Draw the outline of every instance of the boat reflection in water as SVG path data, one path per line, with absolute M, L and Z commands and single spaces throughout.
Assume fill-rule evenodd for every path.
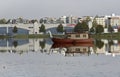
M 93 39 L 90 38 L 88 33 L 66 33 L 66 37 L 62 38 L 58 38 L 56 37 L 52 38 L 52 40 L 54 43 L 52 46 L 52 48 L 63 48 L 64 50 L 65 55 L 64 53 L 65 56 L 71 55 L 74 56 L 74 55 L 79 53 L 82 54 L 88 54 L 88 56 L 91 52 L 90 49 L 93 45 Z
M 98 56 L 99 55 L 113 56 L 114 57 L 120 55 L 120 40 L 108 40 L 104 39 L 98 40 L 98 39 L 93 42 L 95 43 L 83 43 L 85 44 L 81 43 L 73 43 L 75 44 L 71 43 L 72 44 L 68 43 L 70 44 L 66 43 L 67 44 L 63 43 L 65 44 L 59 43 L 54 43 L 52 46 L 52 47 L 54 50 L 54 52 L 58 52 L 65 55 L 65 56 L 69 56 L 84 55 L 89 55 L 94 54 Z
M 95 45 L 93 43 L 85 44 L 75 43 L 77 44 L 62 44 L 54 43 L 52 46 L 52 48 L 56 49 L 54 48 L 60 48 L 61 53 L 62 53 L 66 56 L 71 56 L 84 55 L 90 55 L 92 52 L 92 47 Z

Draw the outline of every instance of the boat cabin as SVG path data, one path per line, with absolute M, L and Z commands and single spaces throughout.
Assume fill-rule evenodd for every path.
M 67 34 L 67 38 L 72 39 L 88 39 L 89 37 L 90 36 L 86 33 L 67 33 L 66 36 Z
M 76 53 L 85 53 L 89 51 L 89 47 L 84 46 L 86 47 L 82 46 L 84 47 L 80 46 L 71 46 L 73 47 L 68 47 L 67 50 L 67 52 L 73 53 L 71 52 Z
M 73 47 L 68 47 L 66 53 L 65 51 L 65 56 L 69 56 L 70 55 L 75 56 L 75 54 L 84 55 L 89 55 L 90 53 L 90 47 L 82 46 L 84 47 L 80 46 L 71 46 Z

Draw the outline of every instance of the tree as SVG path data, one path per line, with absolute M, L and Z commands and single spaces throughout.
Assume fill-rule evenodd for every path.
M 111 53 L 111 46 L 115 44 L 114 43 L 113 40 L 108 40 L 109 48 L 108 52 Z
M 108 27 L 108 31 L 111 33 L 114 31 L 112 27 L 111 26 L 110 24 Z
M 90 33 L 95 33 L 95 30 L 93 26 L 90 30 Z
M 18 44 L 18 42 L 17 41 L 13 41 L 13 46 L 16 48 Z
M 114 44 L 113 40 L 108 40 L 108 42 L 109 46 L 114 45 Z
M 35 19 L 31 20 L 31 23 L 35 24 L 33 23 L 37 22 L 39 22 Z
M 45 25 L 43 23 L 40 28 L 39 26 L 39 32 L 45 32 Z
M 92 24 L 94 28 L 98 26 L 96 25 L 98 25 L 96 20 L 97 16 L 93 19 L 93 20 Z
M 88 31 L 89 30 L 88 23 L 87 21 L 83 21 L 82 24 L 81 24 L 84 31 Z
M 14 26 L 13 31 L 13 33 L 17 33 L 18 30 L 16 26 Z
M 104 42 L 103 42 L 100 40 L 96 40 L 96 47 L 100 49 L 104 46 Z
M 0 19 L 0 24 L 6 24 L 7 23 L 6 19 L 2 18 L 4 19 Z
M 39 22 L 42 23 L 44 22 L 43 18 L 41 18 Z
M 74 28 L 74 32 L 80 32 L 80 30 L 82 27 L 81 28 L 81 23 L 77 23 L 77 24 Z
M 41 41 L 40 40 L 39 44 L 43 50 L 45 47 L 45 42 L 46 44 L 45 40 Z
M 84 21 L 82 22 L 77 24 L 74 28 L 74 32 L 85 32 L 89 30 L 89 28 L 86 21 Z
M 97 25 L 96 29 L 96 33 L 100 33 L 104 32 L 104 29 L 102 25 Z
M 64 32 L 63 25 L 61 23 L 59 26 L 58 24 L 57 31 L 58 32 Z

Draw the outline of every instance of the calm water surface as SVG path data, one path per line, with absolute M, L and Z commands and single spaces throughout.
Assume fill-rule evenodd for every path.
M 120 77 L 120 52 L 120 41 L 118 40 L 104 40 L 106 39 L 98 40 L 94 40 L 94 43 L 89 45 L 88 44 L 86 45 L 77 44 L 72 45 L 64 44 L 65 45 L 53 44 L 54 43 L 50 40 L 52 39 L 1 39 L 0 42 L 0 77 L 52 77 L 50 76 L 59 77 Z

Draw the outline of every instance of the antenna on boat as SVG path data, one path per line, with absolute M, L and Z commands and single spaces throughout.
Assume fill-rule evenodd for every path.
M 50 37 L 52 38 L 53 37 L 51 31 L 50 30 L 46 32 L 49 33 Z

